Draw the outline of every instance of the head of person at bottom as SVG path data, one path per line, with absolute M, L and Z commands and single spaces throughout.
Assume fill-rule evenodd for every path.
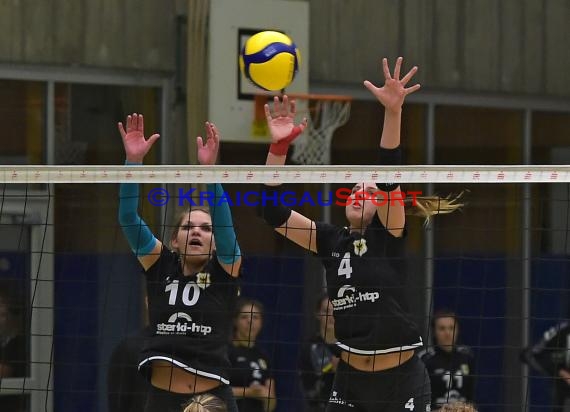
M 435 312 L 432 322 L 434 341 L 435 345 L 444 351 L 451 352 L 456 346 L 459 331 L 459 327 L 456 314 L 452 311 L 447 309 L 442 309 Z
M 171 248 L 181 256 L 184 265 L 195 270 L 199 270 L 207 263 L 215 249 L 215 242 L 213 234 L 212 219 L 208 208 L 193 208 L 180 213 L 177 218 L 170 242 Z
M 467 403 L 459 402 L 455 402 L 450 404 L 445 404 L 437 411 L 440 412 L 478 412 L 474 405 Z
M 334 324 L 335 324 L 333 313 L 333 308 L 331 303 L 327 294 L 323 294 L 325 295 L 321 295 L 317 302 L 316 308 L 316 317 L 318 322 L 319 332 L 322 339 L 327 343 L 336 343 Z
M 227 412 L 227 407 L 225 403 L 219 398 L 211 394 L 201 394 L 193 397 L 189 404 L 186 405 L 182 411 L 183 412 Z
M 242 297 L 238 301 L 236 308 L 236 313 L 234 319 L 233 345 L 238 346 L 253 347 L 262 328 L 263 324 L 263 320 L 264 308 L 262 303 L 256 300 Z

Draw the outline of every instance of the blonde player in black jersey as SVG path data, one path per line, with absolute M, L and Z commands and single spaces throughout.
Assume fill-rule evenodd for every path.
M 210 394 L 203 394 L 195 396 L 189 404 L 184 408 L 182 412 L 227 412 L 228 410 L 224 402 L 219 398 Z
M 374 412 L 422 412 L 430 410 L 430 383 L 425 367 L 413 352 L 422 345 L 420 333 L 408 313 L 404 295 L 405 273 L 403 268 L 406 208 L 401 200 L 400 186 L 365 182 L 354 185 L 346 206 L 347 228 L 314 221 L 276 202 L 267 201 L 262 209 L 263 218 L 282 235 L 320 257 L 326 270 L 328 293 L 334 310 L 335 332 L 341 354 L 327 408 L 329 412 L 359 411 Z M 382 62 L 385 80 L 384 87 L 377 87 L 367 80 L 364 85 L 384 107 L 384 124 L 379 146 L 379 164 L 384 165 L 396 165 L 400 163 L 400 133 L 402 105 L 406 96 L 418 90 L 421 85 L 407 86 L 417 70 L 416 66 L 400 79 L 402 58 L 398 58 L 392 76 L 386 58 Z M 266 165 L 284 165 L 289 145 L 305 127 L 306 119 L 299 126 L 294 125 L 295 103 L 284 96 L 282 102 L 276 96 L 273 111 L 266 105 L 266 115 L 273 140 L 267 159 Z M 433 214 L 451 212 L 459 205 L 441 198 L 439 210 L 433 199 L 418 199 L 419 210 L 411 213 L 428 217 Z M 267 199 L 279 199 L 278 187 L 266 185 L 266 190 L 274 192 Z M 384 203 L 377 199 L 390 199 Z
M 477 412 L 477 411 L 474 405 L 466 403 L 460 402 L 455 402 L 455 403 L 443 405 L 437 412 Z
M 228 378 L 229 361 L 227 357 L 228 335 L 231 328 L 233 313 L 238 294 L 237 278 L 240 272 L 241 255 L 234 231 L 232 219 L 228 204 L 210 200 L 211 214 L 205 209 L 195 209 L 182 213 L 176 223 L 176 228 L 168 246 L 155 238 L 137 212 L 139 198 L 138 184 L 124 182 L 120 188 L 119 221 L 126 238 L 144 270 L 147 284 L 149 323 L 154 335 L 147 339 L 140 357 L 139 369 L 152 385 L 145 407 L 144 412 L 180 412 L 185 404 L 196 394 L 210 393 L 222 399 L 230 412 L 238 412 Z M 126 128 L 119 122 L 119 130 L 123 140 L 127 165 L 140 165 L 148 151 L 159 136 L 155 134 L 147 140 L 144 135 L 143 115 L 134 114 L 127 117 Z M 201 165 L 212 165 L 216 161 L 219 145 L 218 131 L 212 123 L 206 123 L 207 143 L 198 138 L 198 158 Z M 206 188 L 218 198 L 224 193 L 220 184 L 208 184 Z
M 471 349 L 464 345 L 459 345 L 457 341 L 460 332 L 459 321 L 456 314 L 448 309 L 441 309 L 434 312 L 432 320 L 432 329 L 435 346 L 426 348 L 417 354 L 424 363 L 430 376 L 432 397 L 432 410 L 438 410 L 443 404 L 457 402 L 473 402 L 474 394 L 474 359 Z

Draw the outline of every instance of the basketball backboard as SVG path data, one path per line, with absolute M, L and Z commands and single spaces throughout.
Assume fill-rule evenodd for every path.
M 239 71 L 238 56 L 246 40 L 252 35 L 260 31 L 271 30 L 283 32 L 293 39 L 301 54 L 300 68 L 293 82 L 285 91 L 291 93 L 307 93 L 309 74 L 309 2 L 286 0 L 212 0 L 210 17 L 209 74 L 209 119 L 215 123 L 226 141 L 247 142 L 267 142 L 267 136 L 255 136 L 252 129 L 254 95 L 262 91 L 253 85 Z

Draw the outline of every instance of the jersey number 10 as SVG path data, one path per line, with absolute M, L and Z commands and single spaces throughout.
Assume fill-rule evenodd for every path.
M 200 289 L 196 283 L 192 282 L 188 282 L 182 291 L 182 303 L 187 306 L 192 306 L 196 304 L 199 298 L 200 294 Z M 165 289 L 166 292 L 170 292 L 169 301 L 169 305 L 175 305 L 177 300 L 179 285 L 179 281 L 174 281 L 167 285 Z

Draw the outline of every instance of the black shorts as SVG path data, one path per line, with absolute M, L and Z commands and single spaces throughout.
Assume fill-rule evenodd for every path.
M 423 363 L 415 354 L 410 360 L 398 367 L 378 372 L 365 372 L 355 369 L 341 360 L 338 365 L 332 389 L 327 406 L 326 412 L 423 412 L 430 411 L 431 393 L 429 376 Z
M 180 394 L 167 391 L 151 386 L 150 386 L 144 410 L 143 412 L 182 412 L 184 408 L 191 400 L 195 396 L 204 393 L 188 394 Z M 228 412 L 238 412 L 237 406 L 233 394 L 231 386 L 227 385 L 222 385 L 207 392 L 220 398 L 226 403 Z

